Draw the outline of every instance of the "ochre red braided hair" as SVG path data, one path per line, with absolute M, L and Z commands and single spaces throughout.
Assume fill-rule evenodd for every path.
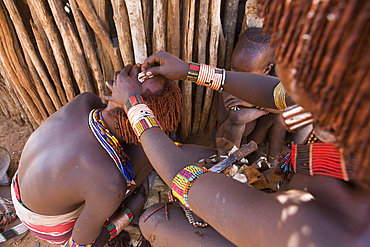
M 271 35 L 271 43 L 277 47 L 276 54 L 277 62 L 283 65 L 289 65 L 293 67 L 295 83 L 304 88 L 307 94 L 312 100 L 312 111 L 315 118 L 315 124 L 326 130 L 333 130 L 337 139 L 338 147 L 343 148 L 345 158 L 351 181 L 370 187 L 370 100 L 370 53 L 370 26 L 369 16 L 370 10 L 370 1 L 356 0 L 347 1 L 341 0 L 265 0 L 258 0 L 261 4 L 261 14 L 265 19 L 264 31 Z

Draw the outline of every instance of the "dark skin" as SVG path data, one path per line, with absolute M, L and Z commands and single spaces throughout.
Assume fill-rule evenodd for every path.
M 238 246 L 367 246 L 370 240 L 370 191 L 357 188 L 346 182 L 334 178 L 323 176 L 308 176 L 296 173 L 290 184 L 273 194 L 267 194 L 240 183 L 224 175 L 215 173 L 205 173 L 192 186 L 188 195 L 189 203 L 195 213 L 210 224 L 220 235 L 211 237 L 225 236 L 228 240 Z M 178 171 L 192 163 L 183 152 L 158 128 L 151 128 L 142 134 L 141 139 L 144 150 L 152 164 L 163 180 L 169 185 Z M 264 97 L 255 97 L 251 89 L 258 89 L 261 85 L 261 81 L 275 82 L 275 78 L 245 73 L 227 72 L 225 86 L 225 91 L 254 104 L 272 108 L 274 104 Z M 142 70 L 147 69 L 149 64 L 159 63 L 159 67 L 153 67 L 149 70 L 153 74 L 159 73 L 177 79 L 184 79 L 188 68 L 188 64 L 169 54 L 161 52 L 150 57 L 144 62 Z M 120 104 L 124 103 L 128 96 L 140 86 L 136 78 L 124 76 L 123 83 L 114 83 L 112 87 L 113 95 L 108 99 Z M 160 246 L 169 246 L 173 238 L 181 237 L 181 231 L 175 236 L 173 231 L 165 232 L 156 229 L 159 223 L 166 229 L 170 230 L 162 221 L 157 220 L 153 227 L 146 228 L 144 222 L 140 221 L 140 226 L 145 237 L 155 236 Z M 284 87 L 290 86 L 291 81 L 284 81 Z M 291 95 L 300 96 L 299 91 L 294 91 Z M 115 97 L 117 91 L 123 98 Z M 151 217 L 156 217 L 161 213 L 158 212 Z M 259 78 L 259 83 L 252 84 Z M 303 102 L 307 107 L 310 102 Z M 127 85 L 134 85 L 133 89 Z M 186 239 L 180 241 L 186 243 Z
M 134 181 L 138 185 L 147 181 L 146 177 L 153 168 L 140 146 L 129 145 L 120 138 L 115 129 L 113 116 L 107 113 L 112 109 L 121 106 L 109 101 L 107 105 L 103 104 L 98 96 L 90 93 L 85 93 L 78 96 L 47 119 L 30 137 L 23 151 L 19 168 L 19 184 L 22 201 L 31 211 L 43 215 L 59 215 L 71 212 L 84 204 L 84 208 L 73 229 L 73 238 L 77 244 L 88 244 L 95 240 L 94 246 L 103 246 L 109 241 L 109 233 L 103 225 L 108 217 L 114 216 L 110 219 L 119 219 L 126 216 L 122 213 L 117 215 L 113 214 L 123 201 L 135 216 L 140 214 L 148 195 L 142 185 L 135 191 L 136 186 L 132 186 L 130 194 L 126 195 L 126 181 L 107 152 L 103 148 L 92 133 L 88 125 L 88 116 L 91 110 L 97 108 L 104 108 L 102 113 L 104 121 L 111 133 L 118 138 L 123 148 L 130 158 L 130 163 L 134 171 L 135 177 Z M 216 151 L 210 149 L 204 150 L 192 145 L 184 145 L 183 149 L 194 159 L 199 160 L 200 153 L 210 152 L 206 155 L 212 155 Z M 144 83 L 138 92 L 150 90 L 154 93 L 164 89 L 163 84 L 154 84 L 152 82 Z M 124 72 L 128 74 L 139 71 L 140 66 L 126 66 Z M 117 81 L 121 82 L 118 76 Z
M 273 114 L 274 110 L 270 109 L 272 112 L 267 115 L 264 114 L 268 111 L 256 109 L 250 104 L 222 91 L 223 103 L 219 108 L 219 112 L 227 110 L 228 114 L 228 119 L 223 123 L 221 125 L 216 135 L 218 137 L 223 137 L 229 140 L 239 147 L 241 143 L 242 137 L 248 137 L 248 141 L 252 140 L 259 144 L 268 137 L 270 141 L 268 156 L 268 161 L 273 164 L 277 162 L 276 158 L 279 154 L 285 141 L 286 131 L 280 122 L 280 116 L 277 114 Z M 237 44 L 232 57 L 231 63 L 232 67 L 232 71 L 255 73 L 266 75 L 269 73 L 272 68 L 272 63 L 266 65 L 265 54 L 269 53 L 271 48 L 266 44 L 267 48 L 254 56 L 245 55 L 246 51 L 240 49 L 247 49 Z M 239 110 L 231 110 L 233 106 L 238 106 Z

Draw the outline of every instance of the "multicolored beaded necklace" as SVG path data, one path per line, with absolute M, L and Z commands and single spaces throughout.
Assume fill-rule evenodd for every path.
M 135 184 L 134 179 L 134 173 L 132 168 L 129 162 L 129 158 L 122 147 L 117 139 L 109 130 L 105 124 L 102 117 L 102 109 L 93 109 L 89 115 L 89 126 L 92 132 L 96 138 L 102 146 L 109 154 L 124 177 L 127 183 L 127 189 L 126 193 L 129 191 L 132 184 Z

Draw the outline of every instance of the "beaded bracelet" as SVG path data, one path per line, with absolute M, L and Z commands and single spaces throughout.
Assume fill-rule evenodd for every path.
M 218 91 L 222 91 L 223 89 L 224 84 L 225 80 L 225 70 L 223 69 L 216 68 L 216 67 L 203 64 L 189 63 L 189 68 L 187 76 L 187 80 L 191 82 L 194 82 L 199 85 L 208 87 L 214 90 Z
M 116 226 L 112 221 L 108 220 L 107 220 L 104 225 L 104 227 L 109 231 L 110 237 L 109 241 L 110 240 L 114 238 L 118 235 L 118 231 Z M 129 208 L 128 208 L 123 204 L 119 207 L 121 207 L 120 212 L 122 212 L 123 211 L 127 216 L 129 223 L 131 223 L 133 219 L 133 214 Z
M 154 127 L 158 127 L 161 128 L 160 124 L 159 123 L 150 109 L 146 104 L 138 104 L 136 105 L 131 107 L 127 114 L 128 116 L 129 121 L 140 143 L 140 137 L 144 131 Z
M 134 95 L 130 96 L 125 104 L 124 109 L 127 115 L 128 112 L 131 108 L 132 107 L 139 104 L 144 104 L 144 101 L 141 95 Z
M 139 141 L 141 136 L 144 131 L 154 127 L 162 128 L 161 127 L 154 115 L 148 115 L 150 116 L 145 116 L 137 120 L 132 126 L 134 131 L 137 136 Z
M 190 188 L 193 184 L 203 173 L 210 172 L 209 170 L 203 167 L 199 167 L 194 165 L 190 165 L 182 169 L 174 178 L 171 185 L 173 194 L 184 206 L 190 210 L 192 210 L 188 202 L 188 193 Z
M 121 212 L 124 211 L 128 217 L 129 218 L 129 222 L 131 223 L 133 219 L 133 214 L 130 209 L 123 204 L 120 206 L 122 207 Z
M 286 109 L 284 108 L 287 108 L 286 99 L 286 91 L 283 86 L 281 82 L 279 82 L 275 88 L 273 93 L 274 101 L 276 108 L 282 111 Z
M 91 243 L 89 244 L 83 245 L 77 244 L 74 240 L 72 236 L 71 237 L 69 240 L 69 246 L 72 247 L 90 247 L 94 244 L 95 240 Z
M 145 104 L 138 104 L 136 105 L 131 107 L 127 114 L 130 124 L 133 126 L 136 121 L 145 116 L 147 116 L 154 115 L 154 114 L 149 107 Z
M 104 226 L 109 232 L 110 236 L 109 240 L 113 239 L 114 238 L 118 235 L 118 232 L 116 227 L 114 223 L 109 220 L 105 222 Z

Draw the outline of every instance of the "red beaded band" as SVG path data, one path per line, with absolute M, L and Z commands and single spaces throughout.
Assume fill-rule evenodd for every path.
M 200 65 L 196 63 L 191 63 L 193 62 L 189 63 L 189 68 L 187 76 L 187 80 L 191 82 L 194 82 L 195 83 L 198 79 L 200 67 Z
M 141 95 L 134 95 L 130 96 L 126 103 L 124 107 L 124 109 L 127 115 L 128 112 L 131 108 L 132 107 L 139 104 L 144 104 L 144 101 Z
M 187 76 L 187 80 L 195 83 L 202 86 L 205 86 L 217 91 L 222 91 L 225 79 L 225 70 L 223 69 L 219 69 L 213 66 L 202 64 L 190 63 L 188 72 Z

